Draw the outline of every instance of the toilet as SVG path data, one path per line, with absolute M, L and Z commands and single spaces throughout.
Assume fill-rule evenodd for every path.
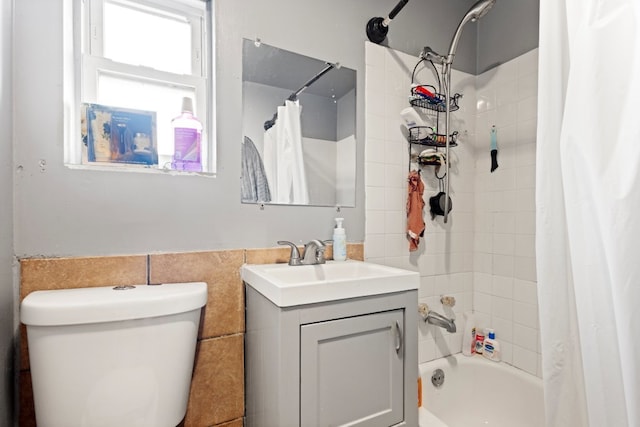
M 207 302 L 207 284 L 198 282 L 155 285 L 123 286 L 37 291 L 29 294 L 21 303 L 21 322 L 26 325 L 36 418 L 38 427 L 174 427 L 182 421 L 186 413 L 201 313 L 201 309 Z

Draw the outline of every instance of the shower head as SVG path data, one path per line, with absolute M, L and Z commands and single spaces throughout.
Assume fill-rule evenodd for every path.
M 484 16 L 495 3 L 497 0 L 480 0 L 471 6 L 461 21 L 455 33 L 450 46 L 447 61 L 450 65 L 453 59 L 459 39 L 461 35 L 464 25 L 470 21 L 474 22 Z
M 385 39 L 388 32 L 388 26 L 390 22 L 410 0 L 400 0 L 398 3 L 386 18 L 378 17 L 371 18 L 366 25 L 366 33 L 369 40 L 374 43 L 379 44 Z
M 475 21 L 484 16 L 494 4 L 495 4 L 496 0 L 480 0 L 475 3 L 469 10 L 466 15 L 470 16 L 471 21 Z

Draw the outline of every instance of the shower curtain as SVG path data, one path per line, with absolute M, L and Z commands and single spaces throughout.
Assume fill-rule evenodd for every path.
M 536 243 L 542 355 L 547 427 L 640 426 L 640 244 L 640 3 L 636 0 L 540 0 L 539 78 L 536 199 L 537 213 Z
M 296 204 L 309 204 L 309 199 L 307 182 L 302 149 L 301 118 L 301 107 L 298 101 L 291 101 L 287 100 L 284 106 L 279 106 L 277 110 L 277 119 L 274 125 L 264 133 L 264 156 L 265 170 L 271 193 L 271 199 L 272 203 Z

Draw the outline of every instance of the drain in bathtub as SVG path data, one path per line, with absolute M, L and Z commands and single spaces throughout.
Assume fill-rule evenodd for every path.
M 432 383 L 435 387 L 439 387 L 443 385 L 445 377 L 444 373 L 442 369 L 436 369 L 433 373 L 431 379 Z

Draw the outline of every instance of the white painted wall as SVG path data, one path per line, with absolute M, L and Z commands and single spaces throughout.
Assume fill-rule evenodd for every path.
M 0 313 L 13 313 L 13 256 L 80 256 L 272 246 L 277 239 L 301 240 L 332 235 L 334 208 L 273 207 L 261 211 L 256 206 L 240 204 L 240 146 L 242 135 L 241 66 L 242 38 L 261 38 L 265 43 L 329 61 L 337 61 L 358 71 L 357 130 L 357 207 L 342 210 L 350 241 L 362 241 L 365 236 L 364 140 L 365 118 L 364 89 L 365 76 L 364 25 L 373 16 L 385 16 L 396 3 L 385 0 L 367 0 L 310 2 L 297 0 L 240 0 L 216 2 L 218 14 L 218 178 L 211 178 L 76 171 L 63 167 L 62 36 L 62 5 L 70 0 L 1 0 L 0 19 L 1 60 L 0 171 L 0 227 Z M 468 178 L 462 176 L 451 184 L 457 193 L 452 220 L 455 231 L 447 234 L 439 224 L 431 224 L 425 240 L 425 252 L 418 261 L 403 255 L 402 226 L 406 144 L 395 134 L 384 135 L 387 123 L 380 101 L 396 82 L 386 79 L 384 65 L 367 63 L 368 73 L 377 73 L 369 108 L 373 120 L 367 120 L 367 161 L 376 164 L 368 166 L 367 217 L 368 256 L 421 270 L 422 282 L 421 299 L 432 301 L 444 290 L 461 294 L 456 309 L 469 307 L 474 264 L 468 244 L 469 224 L 456 218 L 471 215 L 473 200 L 461 194 L 469 192 Z M 387 43 L 396 50 L 414 55 L 426 44 L 441 52 L 446 51 L 455 27 L 473 0 L 410 2 L 392 23 Z M 474 73 L 476 65 L 476 24 L 465 29 L 456 57 L 456 68 Z M 0 348 L 4 369 L 3 384 L 12 383 L 9 349 L 14 335 L 14 319 L 1 319 Z M 434 336 L 422 331 L 421 359 L 445 352 L 458 337 Z M 11 418 L 12 408 L 10 388 L 0 387 L 0 417 Z M 506 35 L 502 23 L 493 26 L 503 40 L 516 41 L 522 38 L 518 27 Z M 499 57 L 492 57 L 497 63 L 510 58 L 499 41 L 487 44 Z M 394 119 L 406 93 L 393 94 Z M 406 71 L 389 70 L 389 76 L 403 75 L 406 84 Z M 467 105 L 469 101 L 472 85 L 464 84 Z M 471 130 L 474 120 L 465 114 L 465 126 Z M 478 24 L 489 26 L 491 14 Z M 12 81 L 10 74 L 13 68 L 18 71 Z M 12 42 L 17 43 L 12 58 Z
M 13 174 L 12 123 L 13 115 L 11 106 L 12 96 L 11 78 L 12 74 L 12 0 L 1 0 L 0 5 L 0 110 L 0 166 L 0 425 L 9 426 L 13 417 L 14 393 L 13 339 L 16 322 L 14 307 L 14 292 L 12 266 L 13 262 Z
M 69 169 L 63 165 L 63 128 L 65 116 L 62 94 L 63 71 L 62 6 L 72 0 L 22 0 L 15 3 L 16 74 L 14 81 L 15 107 L 15 165 L 22 168 L 15 181 L 15 253 L 19 256 L 61 256 L 118 254 L 273 246 L 280 239 L 302 242 L 314 238 L 330 238 L 335 208 L 269 206 L 262 211 L 258 206 L 240 204 L 240 146 L 242 139 L 242 39 L 259 37 L 265 43 L 295 52 L 342 64 L 359 72 L 357 94 L 364 94 L 364 26 L 369 19 L 389 12 L 391 6 L 386 0 L 328 1 L 324 2 L 241 0 L 216 2 L 217 98 L 218 173 L 215 178 L 158 174 L 101 172 Z M 468 6 L 467 1 L 445 2 L 432 0 L 408 4 L 388 42 L 402 44 L 411 40 L 407 48 L 427 39 L 441 45 L 447 44 L 452 30 Z M 357 196 L 355 208 L 343 208 L 340 214 L 350 224 L 349 241 L 362 241 L 364 237 L 364 97 L 359 95 L 357 103 Z M 475 46 L 472 33 L 465 36 L 461 58 L 473 59 Z M 416 15 L 424 16 L 423 22 L 431 25 L 407 27 L 406 23 L 416 19 Z M 412 36 L 398 36 L 409 30 Z
M 537 49 L 476 77 L 454 70 L 452 92 L 462 92 L 461 109 L 453 114 L 452 129 L 460 132 L 459 146 L 452 149 L 452 181 L 453 211 L 446 225 L 439 216 L 434 222 L 430 219 L 428 199 L 438 191 L 432 165 L 423 167 L 426 230 L 418 251 L 410 253 L 405 235 L 408 162 L 407 142 L 402 132 L 400 111 L 406 107 L 411 73 L 417 58 L 372 44 L 366 44 L 366 147 L 365 151 L 366 207 L 365 257 L 370 261 L 419 271 L 421 277 L 420 300 L 442 314 L 457 317 L 458 333 L 452 334 L 436 327 L 422 324 L 419 333 L 419 358 L 422 362 L 461 351 L 462 313 L 473 309 L 478 318 L 478 326 L 494 328 L 503 348 L 503 360 L 533 374 L 540 375 L 534 246 L 534 188 L 537 82 Z M 498 127 L 499 167 L 494 173 L 490 173 L 490 128 L 494 124 Z M 441 307 L 441 295 L 452 295 L 458 300 L 453 310 Z M 429 74 L 419 74 L 419 83 L 429 83 Z
M 539 15 L 540 0 L 520 0 L 516 1 L 497 1 L 490 11 L 478 23 L 478 30 L 477 37 L 479 42 L 477 46 L 477 60 L 474 74 L 478 75 L 494 67 L 526 53 L 538 47 Z

